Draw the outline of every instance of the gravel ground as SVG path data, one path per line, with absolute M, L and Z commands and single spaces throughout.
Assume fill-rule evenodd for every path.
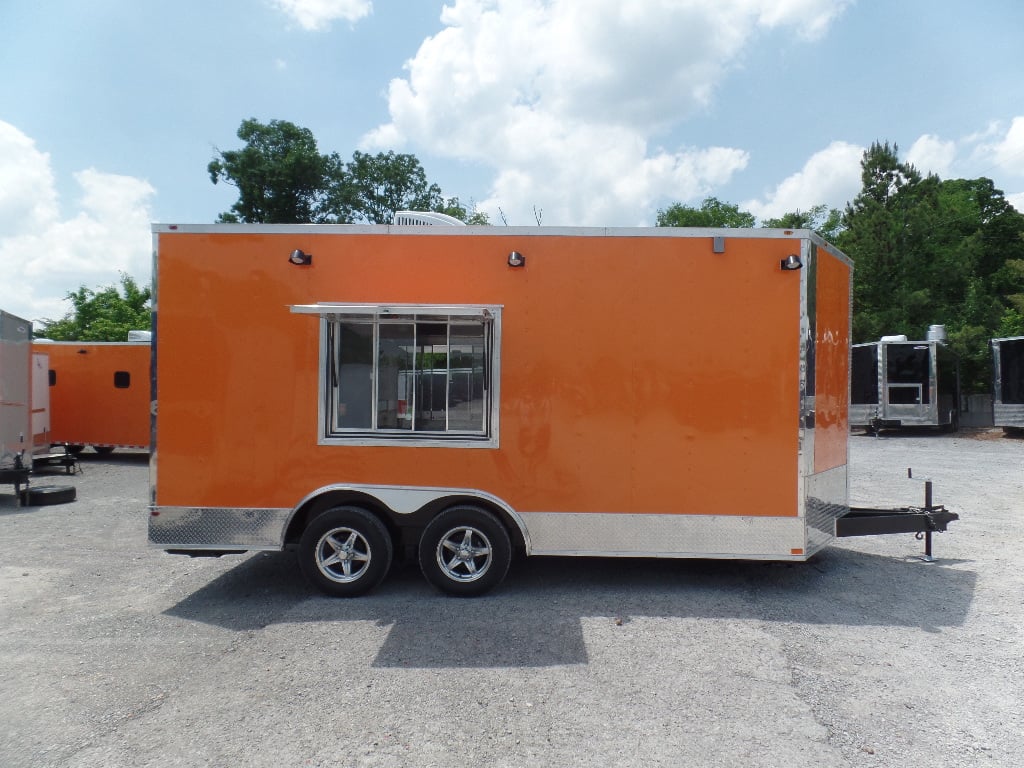
M 478 600 L 449 599 L 430 590 L 413 567 L 401 567 L 372 595 L 354 600 L 324 598 L 306 586 L 290 553 L 193 560 L 150 550 L 146 543 L 147 456 L 83 457 L 83 474 L 36 482 L 75 483 L 79 500 L 71 505 L 18 509 L 10 495 L 0 497 L 0 766 L 446 766 L 450 765 L 751 766 L 1017 766 L 1024 751 L 1024 577 L 1015 564 L 1024 540 L 1024 441 L 984 431 L 961 436 L 851 436 L 851 492 L 854 505 L 898 506 L 922 503 L 922 482 L 906 479 L 906 467 L 935 481 L 935 500 L 962 515 L 935 543 L 936 563 L 920 563 L 921 543 L 908 534 L 843 540 L 805 564 L 535 558 L 515 565 L 503 587 Z

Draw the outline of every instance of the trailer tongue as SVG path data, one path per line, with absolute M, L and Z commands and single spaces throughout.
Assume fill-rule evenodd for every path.
M 860 507 L 851 507 L 849 513 L 837 519 L 835 525 L 835 537 L 847 537 L 902 533 L 915 533 L 918 539 L 924 539 L 925 551 L 922 559 L 927 562 L 933 562 L 932 547 L 932 532 L 945 532 L 949 523 L 959 519 L 959 515 L 949 511 L 942 505 L 933 504 L 932 480 L 924 480 L 925 501 L 923 507 L 882 508 Z M 912 470 L 908 468 L 908 479 L 913 477 Z

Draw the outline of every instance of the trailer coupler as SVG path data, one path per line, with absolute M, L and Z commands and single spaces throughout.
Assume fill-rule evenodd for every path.
M 949 523 L 959 519 L 959 515 L 946 509 L 943 505 L 933 505 L 932 500 L 932 484 L 930 480 L 925 482 L 925 503 L 923 507 L 907 507 L 892 509 L 851 507 L 849 512 L 835 521 L 835 536 L 845 537 L 903 533 L 914 533 L 916 539 L 925 541 L 925 551 L 922 559 L 926 562 L 933 562 L 932 547 L 932 532 L 945 532 Z M 912 477 L 912 472 L 908 469 L 908 477 Z

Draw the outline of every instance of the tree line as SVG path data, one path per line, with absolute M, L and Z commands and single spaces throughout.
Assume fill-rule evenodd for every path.
M 214 185 L 222 182 L 237 187 L 238 198 L 229 211 L 220 213 L 218 223 L 343 223 L 388 224 L 397 210 L 431 211 L 445 213 L 469 224 L 488 224 L 488 217 L 472 208 L 468 210 L 457 197 L 444 197 L 439 185 L 429 182 L 419 161 L 414 155 L 383 152 L 373 155 L 355 150 L 350 161 L 343 161 L 337 152 L 321 153 L 312 132 L 287 121 L 273 120 L 265 125 L 254 118 L 242 121 L 236 136 L 245 143 L 242 149 L 219 152 L 206 168 Z
M 960 356 L 962 384 L 967 392 L 990 392 L 991 376 L 988 340 L 994 337 L 1024 335 L 1024 215 L 1014 209 L 988 178 L 940 180 L 935 174 L 923 175 L 911 164 L 900 160 L 897 145 L 875 142 L 861 157 L 861 191 L 841 211 L 822 204 L 760 221 L 761 227 L 815 230 L 854 261 L 852 342 L 859 343 L 898 333 L 923 340 L 930 324 L 946 325 L 950 346 Z M 216 219 L 222 223 L 390 223 L 395 210 L 419 210 L 445 213 L 469 224 L 490 224 L 487 216 L 454 197 L 445 197 L 438 185 L 430 182 L 415 155 L 384 152 L 373 155 L 357 151 L 346 162 L 336 153 L 321 153 L 312 132 L 286 121 L 243 120 L 237 133 L 243 148 L 218 152 L 206 167 L 211 182 L 235 186 L 239 199 Z M 123 340 L 125 316 L 134 324 L 147 310 L 149 294 L 122 275 L 123 307 L 116 289 L 81 289 L 67 296 L 74 308 L 60 321 L 43 321 L 42 333 L 56 339 L 87 340 L 109 335 L 108 340 Z M 675 203 L 657 211 L 656 226 L 751 228 L 758 224 L 754 214 L 710 196 L 696 206 Z

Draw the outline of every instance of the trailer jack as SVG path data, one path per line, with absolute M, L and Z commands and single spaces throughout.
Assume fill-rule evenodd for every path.
M 835 521 L 835 533 L 836 537 L 846 537 L 901 533 L 914 533 L 917 540 L 925 540 L 925 550 L 921 560 L 929 563 L 934 562 L 932 550 L 932 532 L 945 532 L 949 523 L 959 519 L 959 515 L 949 511 L 942 505 L 933 505 L 931 480 L 924 480 L 925 501 L 922 507 L 905 507 L 893 509 L 851 507 L 849 512 Z M 913 479 L 912 469 L 908 469 L 908 478 Z

